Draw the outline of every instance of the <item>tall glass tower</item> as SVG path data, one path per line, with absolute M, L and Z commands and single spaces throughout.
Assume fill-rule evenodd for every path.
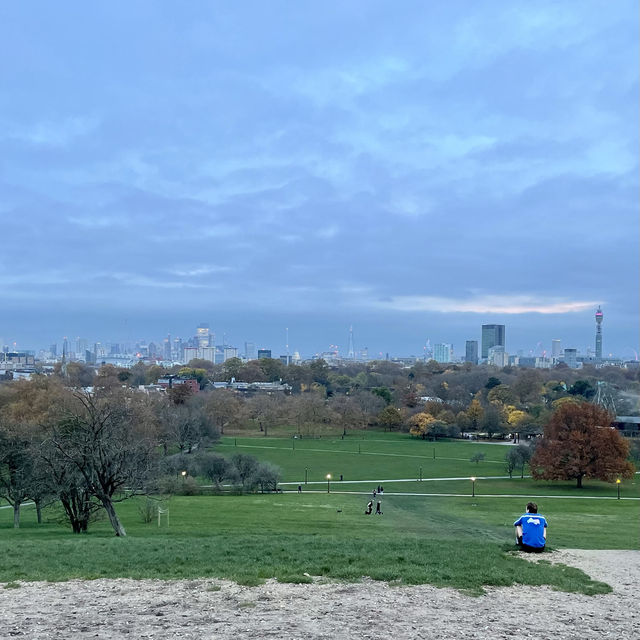
M 597 360 L 602 360 L 602 328 L 603 314 L 600 305 L 597 310 L 595 315 L 596 325 L 595 348 L 595 355 Z
M 485 360 L 488 356 L 489 349 L 495 346 L 500 346 L 505 347 L 505 325 L 489 324 L 491 325 L 482 325 L 482 333 L 481 356 Z

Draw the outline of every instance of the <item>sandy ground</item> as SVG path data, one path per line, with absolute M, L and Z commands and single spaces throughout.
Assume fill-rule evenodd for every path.
M 20 588 L 0 589 L 0 638 L 59 639 L 63 638 L 218 639 L 262 638 L 295 639 L 373 639 L 414 640 L 424 638 L 485 639 L 518 638 L 591 639 L 614 638 L 618 640 L 640 638 L 640 551 L 600 551 L 566 550 L 545 555 L 545 559 L 578 567 L 594 578 L 607 582 L 615 589 L 612 594 L 591 597 L 532 587 L 490 588 L 482 597 L 470 597 L 454 590 L 429 587 L 393 587 L 369 580 L 355 585 L 320 581 L 309 585 L 278 584 L 274 581 L 251 588 L 220 580 L 158 581 L 104 580 L 58 583 L 22 583 Z

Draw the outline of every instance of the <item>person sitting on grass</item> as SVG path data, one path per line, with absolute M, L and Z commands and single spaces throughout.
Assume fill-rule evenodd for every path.
M 545 517 L 539 514 L 537 504 L 533 502 L 529 502 L 526 506 L 526 513 L 519 518 L 513 523 L 516 528 L 516 538 L 517 544 L 523 551 L 534 552 L 543 552 L 545 547 L 547 532 L 547 523 Z

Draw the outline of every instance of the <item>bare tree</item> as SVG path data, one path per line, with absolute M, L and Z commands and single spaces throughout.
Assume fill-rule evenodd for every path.
M 127 496 L 121 492 L 126 487 L 132 490 L 130 494 L 142 488 L 152 469 L 154 442 L 147 437 L 143 427 L 136 419 L 133 400 L 129 394 L 110 392 L 97 397 L 86 393 L 74 393 L 76 406 L 65 410 L 65 415 L 54 424 L 50 439 L 62 459 L 77 469 L 84 479 L 89 494 L 97 499 L 105 510 L 116 535 L 125 537 L 126 533 L 113 505 Z
M 27 442 L 15 434 L 5 432 L 0 434 L 0 497 L 4 498 L 13 508 L 14 522 L 14 528 L 20 528 L 20 509 L 22 504 L 28 500 L 31 494 L 34 469 L 34 460 Z

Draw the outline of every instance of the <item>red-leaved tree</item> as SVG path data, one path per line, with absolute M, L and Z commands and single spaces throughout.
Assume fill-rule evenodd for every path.
M 619 477 L 632 477 L 635 468 L 627 459 L 629 452 L 629 445 L 615 429 L 611 428 L 612 416 L 599 406 L 585 402 L 579 404 L 569 403 L 561 405 L 554 413 L 544 429 L 543 436 L 537 447 L 530 463 L 534 479 L 561 480 L 576 479 L 578 488 L 582 487 L 582 478 L 594 478 L 610 482 Z

